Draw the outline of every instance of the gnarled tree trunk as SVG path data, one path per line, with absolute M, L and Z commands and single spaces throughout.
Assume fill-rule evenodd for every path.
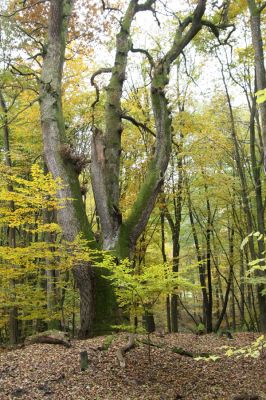
M 115 62 L 111 72 L 111 78 L 106 90 L 105 127 L 103 132 L 95 126 L 92 142 L 91 172 L 94 196 L 101 223 L 104 249 L 113 249 L 120 259 L 132 255 L 137 240 L 145 228 L 162 185 L 164 176 L 168 163 L 171 151 L 171 117 L 165 92 L 166 87 L 169 82 L 169 75 L 171 66 L 187 45 L 200 30 L 202 26 L 201 20 L 206 8 L 206 0 L 199 0 L 194 12 L 190 17 L 184 20 L 178 28 L 171 47 L 164 57 L 155 63 L 150 55 L 148 55 L 152 71 L 151 94 L 152 107 L 156 131 L 155 150 L 154 155 L 148 166 L 146 176 L 127 219 L 123 221 L 119 208 L 120 193 L 119 188 L 119 179 L 121 148 L 122 121 L 121 98 L 127 63 L 128 55 L 131 48 L 130 30 L 133 19 L 138 12 L 151 10 L 155 0 L 148 0 L 141 4 L 136 0 L 131 0 L 124 16 L 120 23 L 121 29 L 117 36 Z
M 73 241 L 78 234 L 82 233 L 85 238 L 92 240 L 93 236 L 89 226 L 81 194 L 76 166 L 73 162 L 67 146 L 66 139 L 61 94 L 62 78 L 67 30 L 73 2 L 72 0 L 51 0 L 48 31 L 48 38 L 46 50 L 43 61 L 42 73 L 40 83 L 40 101 L 42 134 L 43 138 L 45 160 L 48 168 L 55 178 L 61 177 L 64 186 L 57 192 L 60 199 L 74 199 L 65 201 L 64 208 L 58 210 L 57 215 L 58 222 L 62 228 L 64 240 Z M 81 264 L 76 266 L 73 272 L 75 277 L 80 294 L 80 316 L 81 324 L 80 335 L 83 337 L 90 335 L 92 331 L 92 323 L 94 315 L 94 287 L 92 271 L 88 264 Z

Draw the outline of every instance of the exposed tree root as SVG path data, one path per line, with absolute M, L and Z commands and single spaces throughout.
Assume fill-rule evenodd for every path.
M 126 364 L 125 355 L 129 350 L 135 347 L 135 336 L 134 334 L 130 334 L 129 339 L 127 345 L 124 346 L 118 349 L 116 353 L 117 358 L 119 362 L 120 367 L 125 368 Z

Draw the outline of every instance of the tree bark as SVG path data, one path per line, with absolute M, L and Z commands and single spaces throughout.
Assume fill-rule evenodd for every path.
M 190 194 L 187 185 L 187 197 L 189 216 L 192 231 L 196 252 L 198 264 L 199 278 L 201 287 L 202 295 L 202 303 L 203 319 L 205 326 L 206 329 L 207 327 L 207 316 L 209 315 L 208 311 L 209 307 L 209 299 L 206 284 L 205 268 L 203 262 L 203 258 L 200 249 L 199 241 L 197 232 L 195 224 L 193 212 L 192 208 L 192 204 Z
M 165 248 L 165 218 L 164 207 L 162 207 L 160 215 L 161 225 L 161 249 L 163 261 L 165 264 L 167 261 L 167 260 Z M 166 299 L 166 311 L 167 325 L 167 329 L 168 333 L 171 333 L 171 315 L 170 311 L 171 309 L 170 300 L 170 296 L 171 295 L 167 294 Z
M 8 110 L 2 90 L 0 90 L 0 105 L 3 113 L 3 117 L 4 125 L 3 123 L 4 139 L 4 143 L 5 163 L 8 167 L 12 168 L 12 161 L 10 151 L 10 131 L 8 121 Z M 9 311 L 9 340 L 11 345 L 17 344 L 19 339 L 19 333 L 18 318 L 17 320 L 18 314 L 17 307 L 11 307 Z M 13 248 L 16 247 L 16 235 L 15 228 L 11 227 L 8 227 L 8 245 Z M 16 283 L 14 279 L 10 281 L 10 286 L 11 292 L 15 291 Z M 9 201 L 10 210 L 15 211 L 15 206 L 14 201 Z M 13 186 L 10 183 L 7 187 L 8 192 L 13 192 Z M 15 301 L 15 295 L 13 292 L 12 296 Z
M 80 232 L 89 240 L 93 240 L 93 236 L 89 226 L 83 202 L 79 184 L 78 175 L 75 169 L 76 166 L 69 155 L 66 156 L 67 145 L 62 107 L 62 75 L 64 60 L 67 30 L 72 7 L 72 0 L 51 0 L 50 4 L 50 8 L 48 32 L 48 39 L 46 49 L 44 56 L 40 85 L 40 99 L 41 121 L 45 160 L 48 168 L 55 178 L 61 177 L 63 185 L 58 191 L 58 197 L 64 201 L 64 207 L 57 212 L 57 216 L 58 222 L 62 228 L 64 240 L 73 241 Z M 92 270 L 88 264 L 79 264 L 74 268 L 73 272 L 80 294 L 80 318 L 81 322 L 80 335 L 84 337 L 92 333 L 92 325 L 94 314 L 94 298 L 93 287 L 94 287 Z
M 193 15 L 180 24 L 171 47 L 164 57 L 155 63 L 149 58 L 152 64 L 151 100 L 156 130 L 155 150 L 154 155 L 148 166 L 146 176 L 127 219 L 123 221 L 119 206 L 119 176 L 120 166 L 122 125 L 121 98 L 127 63 L 128 53 L 131 48 L 130 30 L 133 19 L 137 12 L 149 10 L 155 1 L 149 0 L 142 4 L 138 4 L 138 0 L 131 0 L 120 24 L 121 28 L 116 40 L 116 51 L 115 62 L 111 72 L 111 78 L 106 91 L 105 124 L 104 132 L 95 126 L 92 142 L 91 170 L 94 195 L 101 223 L 104 249 L 113 249 L 120 259 L 132 255 L 137 240 L 145 228 L 161 188 L 171 152 L 171 117 L 165 92 L 165 88 L 169 82 L 169 75 L 171 66 L 187 45 L 202 28 L 201 20 L 206 8 L 206 0 L 199 0 Z
M 183 193 L 183 161 L 182 156 L 174 155 L 178 158 L 177 165 L 178 175 L 176 188 L 174 182 L 172 183 L 173 201 L 173 206 L 174 208 L 173 213 L 173 217 L 167 209 L 165 213 L 169 226 L 171 230 L 172 238 L 172 249 L 173 265 L 172 267 L 174 272 L 178 272 L 179 270 L 180 243 L 181 216 L 182 209 Z M 174 293 L 171 296 L 171 328 L 172 332 L 178 332 L 178 295 Z M 178 150 L 182 153 L 182 142 L 183 138 L 181 134 L 180 142 Z M 173 170 L 175 167 L 173 164 Z M 173 173 L 177 173 L 174 170 Z
M 222 67 L 222 75 L 228 104 L 231 123 L 231 135 L 234 143 L 235 151 L 236 163 L 241 183 L 242 199 L 243 203 L 243 207 L 245 215 L 247 228 L 247 234 L 253 233 L 254 225 L 252 213 L 250 208 L 248 190 L 245 173 L 241 159 L 234 118 L 232 106 L 230 97 L 224 73 Z M 261 291 L 265 288 L 265 284 L 257 284 L 257 293 L 259 308 L 259 323 L 261 331 L 266 332 L 266 297 L 261 294 Z M 249 240 L 249 245 L 251 260 L 256 260 L 258 257 L 255 247 L 252 235 Z M 251 154 L 253 163 L 253 167 L 255 167 L 255 161 L 253 151 L 253 137 L 254 135 L 252 123 L 254 122 L 251 120 L 250 128 L 251 140 Z M 262 234 L 264 234 L 264 222 L 261 218 L 261 214 L 262 210 L 257 210 L 258 212 L 257 216 L 260 229 L 263 229 Z M 257 188 L 256 199 L 257 203 L 257 207 L 260 206 L 261 208 L 260 200 L 260 196 L 258 192 L 259 188 Z M 258 241 L 259 253 L 263 251 L 264 245 L 263 241 Z M 265 271 L 259 271 L 255 274 L 259 277 L 265 277 Z M 255 174 L 257 180 L 257 171 L 252 170 Z
M 262 192 L 262 184 L 260 175 L 261 167 L 257 161 L 256 153 L 255 148 L 255 122 L 256 106 L 255 99 L 254 97 L 250 118 L 250 149 L 252 168 L 252 172 L 254 180 L 255 187 L 256 205 L 256 212 L 257 226 L 258 230 L 263 236 L 262 240 L 258 240 L 258 258 L 262 260 L 265 256 L 265 246 L 264 239 L 265 229 L 264 214 L 265 208 L 263 203 Z M 258 299 L 260 315 L 260 329 L 264 332 L 266 332 L 266 297 L 261 295 L 261 291 L 265 288 L 265 284 L 258 284 L 257 289 Z M 258 277 L 265 277 L 266 273 L 262 271 L 258 271 L 257 274 Z M 261 261 L 259 265 L 263 266 L 265 265 L 265 261 Z M 266 102 L 265 105 L 266 108 Z
M 206 262 L 207 272 L 208 294 L 208 305 L 206 315 L 206 327 L 207 333 L 213 332 L 212 331 L 213 327 L 212 326 L 212 316 L 213 304 L 212 281 L 211 258 L 211 237 L 212 221 L 210 203 L 207 192 L 207 185 L 205 185 L 206 200 L 207 216 L 206 242 Z
M 256 4 L 255 0 L 247 0 L 248 5 L 250 13 L 250 23 L 252 39 L 252 42 L 255 54 L 256 83 L 258 91 L 262 90 L 266 88 L 266 74 L 264 62 L 264 58 L 263 41 L 261 29 L 261 13 L 265 6 L 265 4 L 262 8 Z M 260 105 L 259 109 L 261 121 L 261 126 L 263 142 L 264 150 L 264 169 L 266 172 L 266 100 Z

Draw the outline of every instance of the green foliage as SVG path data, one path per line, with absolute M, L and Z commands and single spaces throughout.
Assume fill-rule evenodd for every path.
M 153 306 L 158 302 L 161 297 L 171 293 L 175 293 L 183 289 L 193 291 L 197 287 L 178 273 L 172 271 L 168 264 L 154 264 L 147 266 L 140 271 L 132 267 L 132 263 L 126 258 L 117 265 L 114 258 L 106 254 L 104 257 L 104 261 L 99 264 L 110 270 L 110 276 L 105 276 L 106 279 L 110 280 L 112 285 L 114 286 L 117 297 L 118 304 L 133 316 L 136 316 L 145 314 L 152 310 Z
M 204 324 L 203 323 L 199 323 L 196 328 L 196 333 L 201 334 L 205 333 L 206 329 Z
M 105 339 L 102 346 L 103 350 L 108 350 L 109 348 L 112 344 L 112 343 L 115 339 L 115 335 L 112 334 L 112 335 L 105 336 L 107 337 Z

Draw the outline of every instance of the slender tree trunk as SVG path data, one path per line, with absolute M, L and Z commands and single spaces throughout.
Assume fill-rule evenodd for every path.
M 206 240 L 206 248 L 207 252 L 206 257 L 207 275 L 208 289 L 208 306 L 206 314 L 206 327 L 207 333 L 213 332 L 212 331 L 212 314 L 213 304 L 212 283 L 211 258 L 211 236 L 212 222 L 210 204 L 208 197 L 206 198 L 207 214 L 207 219 Z M 207 195 L 207 188 L 207 187 L 205 184 L 205 190 Z
M 239 255 L 240 257 L 240 272 L 239 270 L 240 276 L 240 288 L 239 286 L 240 294 L 240 324 L 242 328 L 244 326 L 245 314 L 245 289 L 244 276 L 245 272 L 244 265 L 244 260 L 243 253 L 241 250 Z
M 2 92 L 0 89 L 0 103 L 3 114 L 3 118 L 4 122 L 3 126 L 4 136 L 4 141 L 5 163 L 7 167 L 12 167 L 12 161 L 10 151 L 10 136 L 8 120 L 8 109 Z M 18 343 L 19 337 L 18 314 L 17 307 L 12 306 L 9 311 L 9 338 L 11 346 Z M 16 246 L 16 237 L 15 228 L 12 227 L 8 227 L 8 246 L 15 248 Z M 15 291 L 16 283 L 13 278 L 10 282 L 10 288 L 12 295 L 12 300 L 15 301 Z M 10 201 L 10 209 L 15 212 L 15 205 L 13 201 Z M 13 192 L 13 187 L 10 183 L 7 188 L 9 192 Z
M 222 69 L 223 80 L 227 98 L 231 122 L 231 133 L 235 148 L 235 154 L 237 167 L 241 183 L 243 207 L 246 219 L 247 227 L 247 234 L 252 233 L 254 225 L 251 211 L 249 202 L 248 191 L 243 165 L 241 160 L 238 141 L 236 131 L 233 112 L 231 102 L 225 77 Z M 266 331 L 266 297 L 261 294 L 262 290 L 265 288 L 265 284 L 257 284 L 257 293 L 259 308 L 259 325 L 261 331 Z M 254 240 L 252 236 L 249 239 L 249 245 L 251 260 L 257 259 L 257 254 L 255 249 Z M 261 229 L 263 229 L 262 233 L 264 234 L 264 220 L 260 217 L 262 210 L 259 208 L 257 216 L 259 224 Z M 254 132 L 253 133 L 252 120 L 251 123 L 250 128 L 251 138 L 251 150 L 253 163 L 255 163 L 253 151 L 252 147 Z M 259 241 L 258 244 L 260 253 L 260 248 L 263 252 L 264 245 L 263 241 Z M 265 272 L 259 271 L 255 274 L 259 277 L 265 277 Z M 260 201 L 259 198 L 260 196 L 258 192 L 259 188 L 257 188 L 257 194 L 256 201 L 258 206 Z M 257 175 L 257 171 L 253 171 Z M 254 310 L 255 313 L 255 307 Z
M 222 309 L 219 320 L 217 322 L 214 330 L 215 332 L 219 329 L 220 325 L 222 322 L 222 315 L 225 320 L 227 330 L 228 328 L 229 330 L 229 322 L 227 313 L 226 308 L 227 310 L 227 304 L 228 300 L 226 299 L 225 298 L 223 294 L 223 290 L 220 273 L 219 272 L 218 278 L 218 282 L 220 298 L 222 306 Z M 227 289 L 225 295 L 228 291 L 228 297 L 230 288 L 228 282 L 227 283 Z M 223 315 L 224 313 L 224 317 Z
M 232 227 L 228 226 L 228 230 L 229 250 L 230 270 L 232 277 L 230 276 L 232 282 L 231 285 L 231 301 L 232 321 L 232 326 L 233 330 L 236 330 L 236 319 L 235 302 L 235 298 L 234 281 L 233 277 L 234 277 L 234 271 L 235 260 L 234 262 L 235 257 L 234 240 L 235 232 L 234 227 Z
M 178 332 L 178 295 L 174 293 L 171 296 L 171 314 L 172 332 Z M 179 269 L 179 254 L 180 250 L 179 239 L 177 239 L 174 234 L 173 241 L 173 271 L 178 273 Z
M 182 159 L 177 162 L 179 167 L 178 172 L 178 179 L 177 186 L 176 190 L 173 183 L 173 189 L 172 187 L 173 195 L 173 203 L 174 211 L 173 209 L 174 218 L 170 213 L 164 203 L 164 212 L 171 230 L 172 236 L 172 255 L 173 259 L 172 266 L 174 272 L 179 272 L 180 241 L 181 216 L 182 206 L 182 198 L 183 180 L 182 163 Z M 171 332 L 178 332 L 178 295 L 174 293 L 171 296 L 170 310 L 171 314 Z
M 233 275 L 232 272 L 232 268 L 230 265 L 229 276 L 227 283 L 227 286 L 225 294 L 223 297 L 222 288 L 220 276 L 218 279 L 220 292 L 222 305 L 222 309 L 219 317 L 214 329 L 214 332 L 217 332 L 219 329 L 224 318 L 226 319 L 226 326 L 229 327 L 229 324 L 227 314 L 226 312 L 229 298 L 230 290 L 232 282 Z
M 220 314 L 220 304 L 219 291 L 218 280 L 218 276 L 217 278 L 217 282 L 215 286 L 215 296 L 216 310 L 215 315 L 216 319 L 218 319 Z
M 202 305 L 203 319 L 205 326 L 207 329 L 206 318 L 209 306 L 209 300 L 206 285 L 205 272 L 205 268 L 203 262 L 203 258 L 201 254 L 200 249 L 199 241 L 196 228 L 195 225 L 193 213 L 192 209 L 192 205 L 189 191 L 187 186 L 187 195 L 188 207 L 189 215 L 192 231 L 196 252 L 198 264 L 199 278 L 201 287 L 202 295 Z
M 232 328 L 235 332 L 236 328 L 236 318 L 235 301 L 235 295 L 234 280 L 232 280 L 231 291 L 231 308 L 232 324 Z
M 161 226 L 161 249 L 163 261 L 165 264 L 167 261 L 166 253 L 165 248 L 165 222 L 164 209 L 163 207 L 160 214 Z M 166 311 L 167 325 L 167 329 L 168 333 L 171 333 L 171 322 L 170 303 L 170 295 L 167 295 L 166 298 Z
M 221 313 L 215 327 L 214 331 L 217 332 L 224 318 L 225 317 L 229 299 L 230 291 L 232 291 L 233 278 L 234 254 L 234 229 L 228 227 L 229 250 L 229 276 L 227 280 L 227 285 L 226 289 L 225 296 L 222 295 L 222 303 L 223 305 Z M 228 328 L 229 326 L 228 319 L 226 317 L 226 322 Z M 220 290 L 222 291 L 222 286 L 220 280 Z M 234 291 L 232 294 L 232 298 L 234 299 Z M 219 282 L 220 278 L 220 276 L 219 275 L 218 280 Z M 218 273 L 220 273 L 221 272 L 217 269 Z

